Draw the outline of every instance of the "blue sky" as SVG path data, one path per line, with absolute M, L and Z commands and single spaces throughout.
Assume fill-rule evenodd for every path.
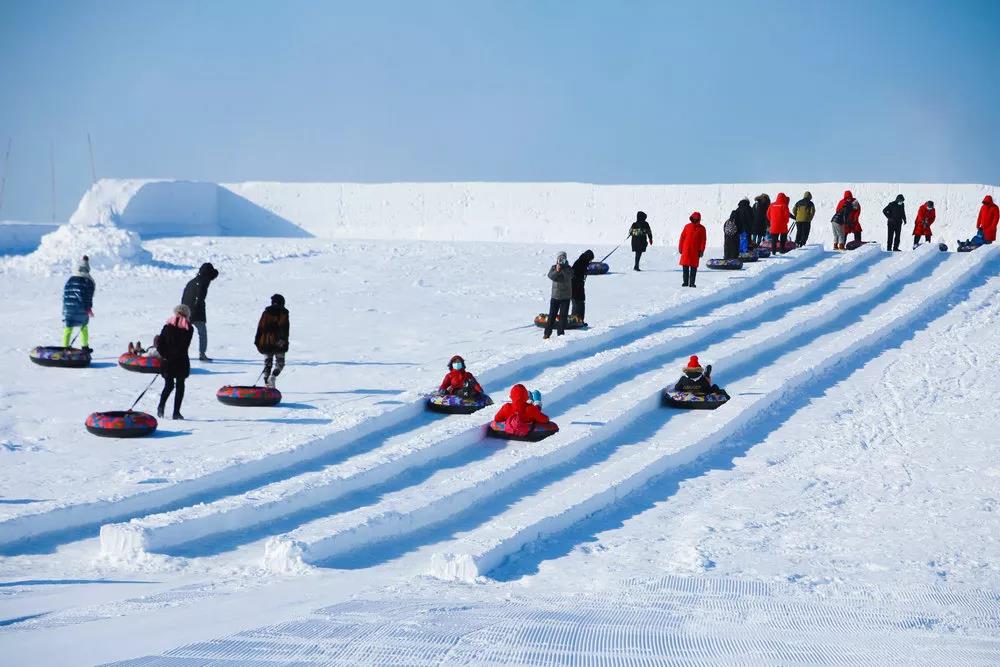
M 1000 1 L 880 1 L 640 2 L 534 1 L 316 2 L 83 0 L 38 2 L 0 0 L 0 161 L 9 136 L 13 145 L 0 219 L 48 220 L 52 213 L 49 149 L 54 144 L 58 219 L 66 219 L 91 181 L 86 133 L 93 137 L 98 177 L 167 177 L 211 180 L 412 181 L 473 180 L 626 183 L 692 183 L 749 181 L 931 181 L 1000 183 L 1000 44 Z

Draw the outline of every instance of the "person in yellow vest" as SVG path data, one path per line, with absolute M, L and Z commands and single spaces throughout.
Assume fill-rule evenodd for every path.
M 796 231 L 795 244 L 800 247 L 804 246 L 807 242 L 810 231 L 812 220 L 815 214 L 815 206 L 812 201 L 812 197 L 811 192 L 805 191 L 803 197 L 793 206 L 792 215 L 795 221 Z

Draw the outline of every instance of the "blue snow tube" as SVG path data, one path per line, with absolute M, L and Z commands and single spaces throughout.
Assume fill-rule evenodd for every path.
M 608 273 L 610 268 L 608 264 L 603 262 L 589 262 L 586 268 L 586 275 L 603 275 Z
M 463 397 L 456 394 L 448 394 L 439 392 L 427 396 L 427 408 L 431 411 L 446 414 L 470 414 L 494 403 L 487 394 L 480 394 L 470 398 Z
M 741 270 L 743 265 L 743 261 L 739 259 L 726 259 L 714 258 L 708 260 L 706 264 L 709 269 L 724 270 Z

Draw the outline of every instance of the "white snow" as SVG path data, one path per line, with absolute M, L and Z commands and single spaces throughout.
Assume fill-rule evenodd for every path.
M 0 275 L 12 320 L 0 348 L 7 379 L 0 381 L 0 655 L 13 664 L 341 664 L 658 664 L 997 664 L 1000 660 L 996 436 L 1000 317 L 1000 249 L 956 255 L 927 247 L 890 255 L 874 244 L 840 255 L 815 245 L 732 272 L 700 271 L 697 290 L 681 289 L 674 243 L 689 210 L 701 209 L 710 230 L 709 256 L 717 256 L 722 218 L 743 194 L 813 191 L 818 209 L 811 241 L 827 240 L 830 208 L 846 186 L 862 200 L 866 237 L 882 241 L 881 207 L 899 191 L 906 195 L 911 219 L 920 200 L 933 197 L 940 209 L 935 241 L 970 237 L 979 201 L 995 187 L 889 184 L 642 186 L 563 184 L 237 184 L 103 180 L 88 192 L 70 222 L 44 238 L 34 254 L 0 259 Z M 181 423 L 162 419 L 156 438 L 111 442 L 85 433 L 82 420 L 95 409 L 124 409 L 154 379 L 138 408 L 152 411 L 161 381 L 115 367 L 128 340 L 150 341 L 204 260 L 221 269 L 208 297 L 211 365 L 194 363 Z M 537 444 L 486 440 L 482 429 L 496 408 L 460 418 L 425 413 L 420 394 L 435 387 L 454 353 L 461 353 L 499 406 L 515 381 L 540 389 L 561 433 Z M 611 251 L 638 209 L 649 212 L 656 242 L 635 274 L 627 247 L 611 255 L 612 274 L 588 279 L 588 329 L 544 342 L 530 320 L 548 304 L 547 269 L 557 251 Z M 251 344 L 257 316 L 274 291 L 287 296 L 293 338 L 278 408 L 237 409 L 217 403 L 215 391 L 221 384 L 253 382 L 263 361 Z M 91 256 L 98 287 L 91 326 L 94 365 L 81 371 L 41 368 L 26 359 L 29 348 L 59 339 L 62 283 L 82 253 Z M 734 398 L 718 411 L 675 413 L 660 406 L 659 395 L 689 354 L 699 354 Z

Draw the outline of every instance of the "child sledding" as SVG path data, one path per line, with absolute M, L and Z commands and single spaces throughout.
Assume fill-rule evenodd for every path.
M 722 389 L 713 383 L 711 377 L 712 365 L 702 368 L 699 362 L 698 356 L 692 354 L 686 367 L 683 368 L 683 374 L 673 387 L 668 387 L 663 394 L 663 403 L 670 407 L 685 409 L 716 409 L 730 399 L 729 395 Z
M 496 414 L 493 421 L 487 428 L 487 434 L 492 437 L 514 440 L 538 441 L 553 434 L 558 431 L 558 426 L 550 420 L 541 410 L 541 396 L 539 392 L 529 392 L 523 384 L 516 384 L 510 389 L 510 403 L 505 403 Z
M 465 360 L 459 355 L 454 355 L 448 363 L 448 372 L 444 377 L 437 391 L 427 396 L 427 406 L 429 410 L 447 414 L 471 414 L 493 403 L 474 376 L 466 368 Z

